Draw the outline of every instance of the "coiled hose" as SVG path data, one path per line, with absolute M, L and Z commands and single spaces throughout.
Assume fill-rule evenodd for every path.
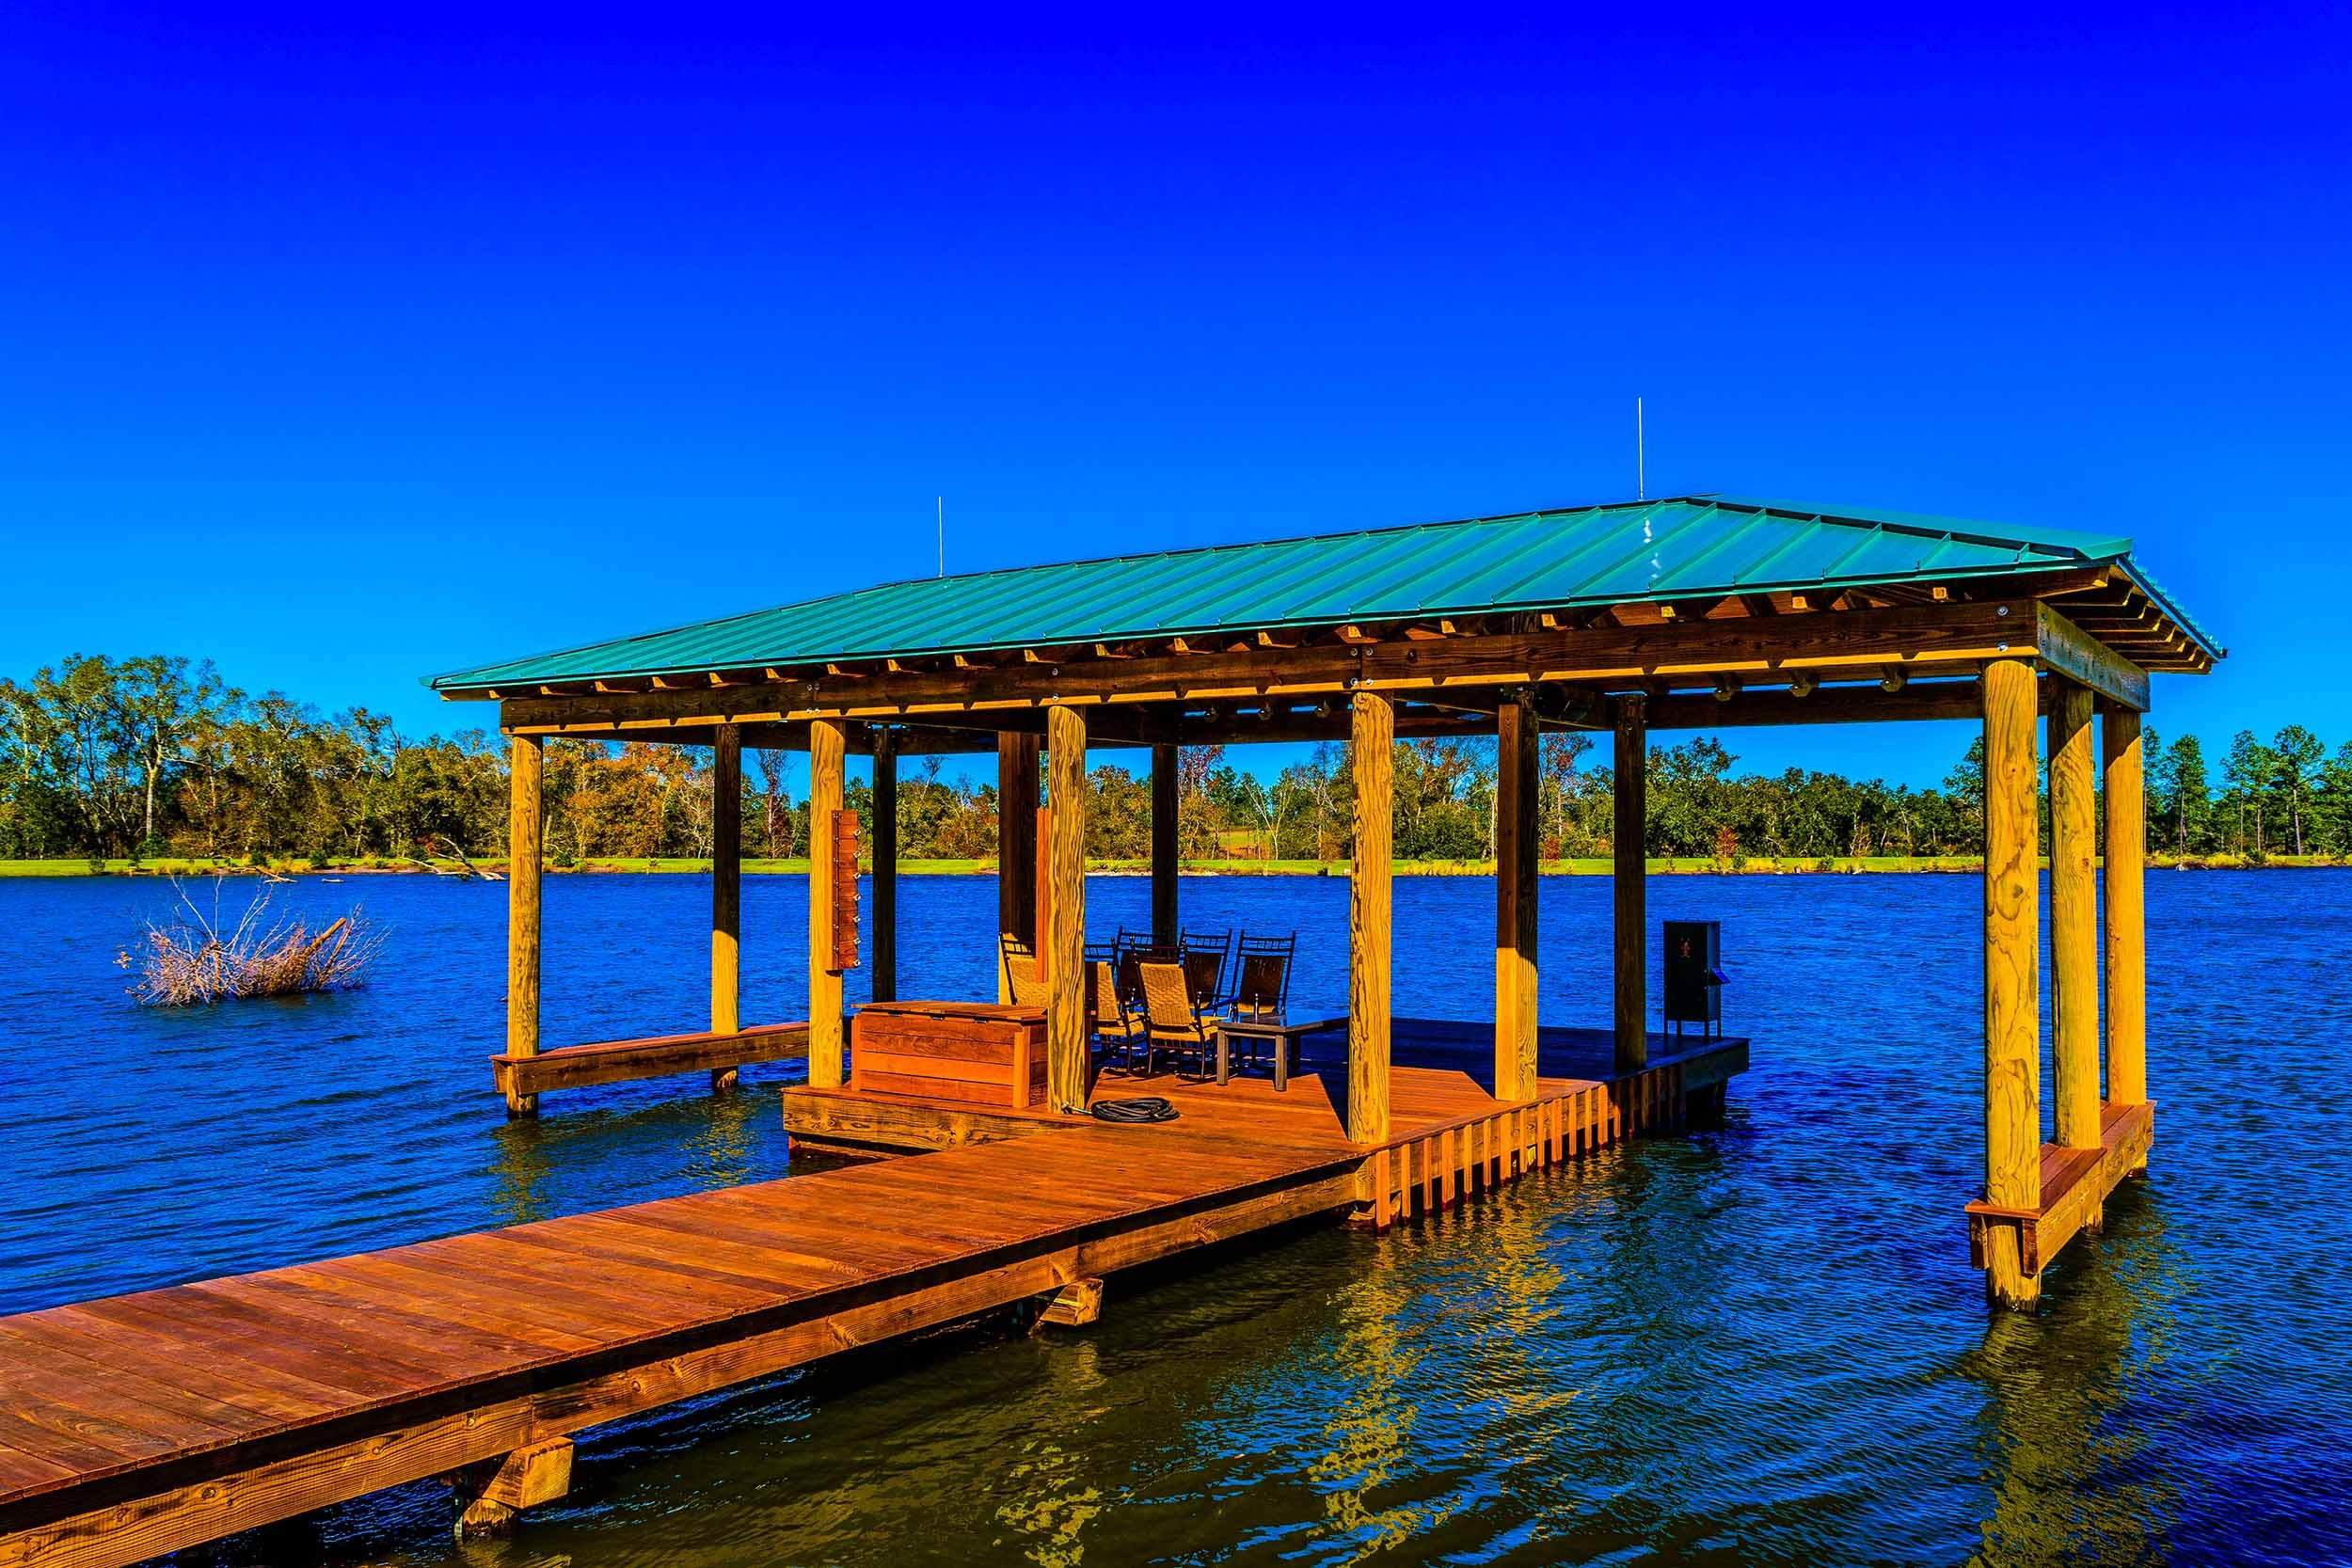
M 1155 1097 L 1145 1097 L 1128 1100 L 1099 1102 L 1091 1106 L 1089 1114 L 1096 1119 L 1118 1124 L 1134 1124 L 1161 1122 L 1177 1119 L 1179 1113 L 1167 1099 Z

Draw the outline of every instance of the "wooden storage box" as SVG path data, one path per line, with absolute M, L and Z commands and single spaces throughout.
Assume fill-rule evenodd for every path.
M 1011 1109 L 1040 1108 L 1046 1101 L 1046 1019 L 1043 1009 L 1015 1006 L 934 1002 L 897 1002 L 866 1005 L 857 1011 L 851 1029 L 851 1088 L 926 1097 Z

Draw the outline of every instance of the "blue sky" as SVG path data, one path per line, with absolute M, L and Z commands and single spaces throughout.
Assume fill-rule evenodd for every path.
M 2339 741 L 2352 720 L 2323 662 L 2340 628 L 2292 605 L 2346 563 L 2340 482 L 2352 443 L 2344 13 L 1913 15 L 1621 8 L 1535 21 L 1460 8 L 1429 17 L 896 13 L 873 31 L 779 13 L 385 10 L 376 16 L 28 5 L 0 22 L 0 671 L 20 675 L 72 650 L 208 654 L 236 684 L 380 709 L 417 732 L 471 721 L 417 686 L 425 672 L 930 571 L 934 496 L 946 495 L 953 569 L 1620 499 L 1633 490 L 1632 398 L 1646 400 L 1650 493 L 1719 491 L 2117 531 L 2233 652 L 2213 679 L 2159 679 L 2153 723 L 2208 736 L 2299 720 Z M 1933 782 L 1966 742 L 1964 725 L 1740 733 L 1741 757 Z

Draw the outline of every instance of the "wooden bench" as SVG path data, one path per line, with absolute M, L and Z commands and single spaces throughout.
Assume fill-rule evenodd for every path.
M 722 1069 L 808 1056 L 810 1030 L 806 1022 L 756 1026 L 730 1033 L 702 1033 L 574 1045 L 520 1057 L 501 1053 L 489 1057 L 498 1089 L 509 1097 L 535 1095 L 552 1089 L 583 1087 L 708 1069 Z
M 2124 1105 L 2102 1102 L 2102 1145 L 2096 1148 L 2071 1148 L 2052 1143 L 2042 1144 L 2041 1159 L 2041 1206 L 2037 1209 L 2009 1208 L 1982 1201 L 1967 1204 L 1972 1266 L 1987 1267 L 1989 1235 L 1994 1227 L 2012 1227 L 2019 1231 L 2022 1266 L 2027 1274 L 2038 1274 L 2085 1226 L 2095 1225 L 2107 1198 L 2125 1178 L 2144 1164 L 2152 1144 L 2154 1102 L 2144 1101 Z

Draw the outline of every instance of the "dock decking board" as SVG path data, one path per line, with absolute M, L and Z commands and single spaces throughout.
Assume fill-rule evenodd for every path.
M 1180 1120 L 1137 1126 L 1055 1117 L 1038 1131 L 941 1150 L 58 1307 L 0 1319 L 0 1568 L 107 1568 L 470 1464 L 851 1347 L 1043 1295 L 1105 1273 L 1313 1214 L 1358 1207 L 1386 1224 L 1578 1151 L 1573 1108 L 1628 1093 L 1597 1078 L 1543 1078 L 1537 1101 L 1502 1107 L 1462 1070 L 1400 1066 L 1391 1079 L 1391 1140 L 1378 1150 L 1345 1142 L 1343 1106 L 1312 1070 L 1278 1095 L 1265 1081 L 1102 1080 L 1097 1099 L 1157 1093 L 1178 1103 Z M 1645 1074 L 1679 1099 L 1680 1066 Z

